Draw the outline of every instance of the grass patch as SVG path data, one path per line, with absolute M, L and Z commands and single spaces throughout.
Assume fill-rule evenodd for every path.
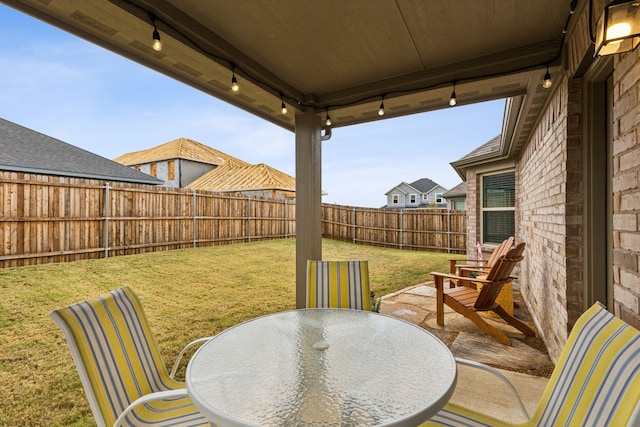
M 95 424 L 78 376 L 62 333 L 47 316 L 51 310 L 97 296 L 124 285 L 130 285 L 141 299 L 168 367 L 183 347 L 193 339 L 215 334 L 238 323 L 261 315 L 295 308 L 295 239 L 288 239 L 152 253 L 62 264 L 0 269 L 0 397 L 0 426 L 86 426 Z M 379 296 L 431 279 L 430 271 L 448 271 L 448 254 L 404 251 L 325 240 L 323 246 L 323 259 L 369 259 L 372 288 Z

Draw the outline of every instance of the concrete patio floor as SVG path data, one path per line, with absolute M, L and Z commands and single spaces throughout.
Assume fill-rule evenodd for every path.
M 512 339 L 512 346 L 506 346 L 499 343 L 484 333 L 472 322 L 445 306 L 445 327 L 440 327 L 436 322 L 435 290 L 433 282 L 429 282 L 407 288 L 382 298 L 380 312 L 389 315 L 403 319 L 426 329 L 442 340 L 451 350 L 454 356 L 487 364 L 500 370 L 514 385 L 520 394 L 530 415 L 534 412 L 540 399 L 553 365 L 539 337 L 532 339 L 499 319 L 490 318 L 487 320 L 506 333 Z M 452 401 L 461 405 L 509 422 L 523 422 L 525 419 L 508 387 L 488 373 L 461 365 L 459 372 L 457 386 Z M 521 308 L 515 308 L 515 316 L 527 322 L 535 330 L 535 325 L 530 321 L 527 311 Z M 514 301 L 524 307 L 514 282 Z

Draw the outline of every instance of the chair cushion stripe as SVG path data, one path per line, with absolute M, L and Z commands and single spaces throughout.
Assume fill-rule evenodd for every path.
M 640 397 L 640 377 L 639 373 L 640 357 L 640 333 L 602 308 L 594 306 L 585 313 L 577 322 L 558 361 L 556 368 L 543 395 L 543 400 L 548 404 L 538 409 L 533 419 L 543 425 L 574 423 L 585 425 L 610 425 L 605 419 L 626 424 L 623 420 L 628 420 Z
M 183 387 L 182 383 L 176 382 L 169 377 L 139 301 L 135 295 L 125 287 L 90 301 L 85 301 L 57 311 L 69 328 L 73 335 L 102 414 L 107 424 L 112 424 L 120 413 L 132 402 L 140 396 L 153 392 Z
M 628 425 L 636 407 L 640 404 L 640 332 L 604 309 L 599 304 L 595 304 L 578 319 L 570 335 L 544 392 L 537 411 L 529 421 L 521 426 L 624 426 Z M 449 404 L 428 422 L 422 425 L 466 426 L 485 425 L 511 425 L 454 405 Z
M 457 427 L 491 427 L 510 426 L 511 424 L 503 422 L 499 420 L 479 413 L 460 406 L 455 404 L 447 404 L 444 408 L 428 421 L 420 425 L 420 427 L 434 426 Z
M 370 310 L 369 282 L 367 261 L 323 261 L 309 260 L 307 264 L 307 307 L 322 308 L 346 308 Z

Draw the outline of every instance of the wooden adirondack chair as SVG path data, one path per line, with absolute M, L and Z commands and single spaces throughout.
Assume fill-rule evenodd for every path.
M 495 248 L 490 256 L 486 261 L 478 259 L 464 259 L 466 260 L 452 259 L 449 260 L 449 274 L 465 277 L 470 277 L 472 272 L 480 272 L 480 274 L 485 274 L 495 263 L 500 257 L 504 255 L 512 248 L 514 242 L 514 238 L 512 235 Z M 462 282 L 468 286 L 469 286 L 468 282 Z M 457 284 L 457 281 L 453 280 L 453 282 Z M 458 264 L 458 262 L 462 262 L 462 264 Z
M 500 257 L 506 254 L 513 245 L 513 236 L 506 239 L 496 247 L 486 261 L 479 259 L 449 259 L 449 274 L 454 274 L 460 276 L 466 276 L 460 272 L 461 269 L 478 270 L 486 271 L 490 269 Z M 464 264 L 457 264 L 461 262 Z
M 472 281 L 483 284 L 481 291 L 469 286 L 453 286 L 449 288 L 444 287 L 445 279 L 454 280 L 469 280 L 469 278 L 448 274 L 432 272 L 435 282 L 437 294 L 436 303 L 438 325 L 444 326 L 444 304 L 471 320 L 485 332 L 502 344 L 511 345 L 511 340 L 501 331 L 488 323 L 476 312 L 492 311 L 511 325 L 530 336 L 535 336 L 535 332 L 525 323 L 509 314 L 496 300 L 503 286 L 512 279 L 510 275 L 517 263 L 524 258 L 522 254 L 526 243 L 521 243 L 499 258 L 489 271 L 484 279 L 473 278 Z

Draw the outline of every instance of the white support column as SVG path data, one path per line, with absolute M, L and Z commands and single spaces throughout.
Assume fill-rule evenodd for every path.
M 296 115 L 296 127 L 295 132 L 296 148 L 296 308 L 304 308 L 306 304 L 306 263 L 308 259 L 322 259 L 321 196 L 321 123 L 320 119 L 311 108 Z

